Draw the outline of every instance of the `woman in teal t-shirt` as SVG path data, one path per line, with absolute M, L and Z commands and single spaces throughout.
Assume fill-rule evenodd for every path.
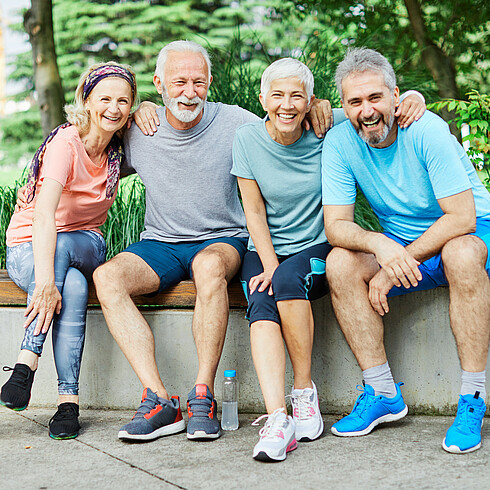
M 253 453 L 255 459 L 269 461 L 285 460 L 287 452 L 297 448 L 296 440 L 314 440 L 323 433 L 323 423 L 319 408 L 317 390 L 311 378 L 311 359 L 314 325 L 310 301 L 326 294 L 325 273 L 325 258 L 331 247 L 327 242 L 323 227 L 320 166 L 322 141 L 311 132 L 303 131 L 302 123 L 313 102 L 313 75 L 305 64 L 287 57 L 275 62 L 267 68 L 262 76 L 260 100 L 268 115 L 267 120 L 242 126 L 237 132 L 234 143 L 232 173 L 238 177 L 250 236 L 249 249 L 243 261 L 242 280 L 249 304 L 248 313 L 251 330 L 252 354 L 268 413 L 268 419 Z M 285 340 L 294 371 L 294 385 L 291 395 L 293 416 L 288 416 L 285 397 Z

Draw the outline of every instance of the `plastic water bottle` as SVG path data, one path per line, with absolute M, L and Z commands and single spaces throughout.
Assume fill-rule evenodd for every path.
M 239 424 L 238 421 L 238 381 L 236 377 L 236 370 L 225 370 L 224 373 L 223 390 L 222 409 L 221 426 L 223 430 L 236 430 Z

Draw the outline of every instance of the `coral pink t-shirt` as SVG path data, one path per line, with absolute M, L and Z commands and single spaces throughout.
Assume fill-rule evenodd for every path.
M 90 158 L 85 149 L 75 126 L 70 126 L 60 130 L 47 146 L 36 189 L 36 193 L 33 201 L 20 211 L 14 213 L 7 231 L 7 246 L 11 247 L 23 243 L 32 241 L 32 221 L 37 198 L 40 192 L 44 178 L 50 178 L 60 183 L 63 187 L 59 204 L 55 214 L 57 232 L 84 230 L 92 230 L 100 233 L 99 227 L 106 221 L 107 213 L 115 198 L 116 192 L 110 200 L 106 200 L 107 159 L 100 165 L 96 165 Z

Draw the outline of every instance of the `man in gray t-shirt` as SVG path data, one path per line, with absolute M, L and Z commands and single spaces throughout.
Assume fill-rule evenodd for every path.
M 257 116 L 239 107 L 205 102 L 211 79 L 209 55 L 199 44 L 178 40 L 163 48 L 158 56 L 154 83 L 166 106 L 157 112 L 162 123 L 156 135 L 147 136 L 134 125 L 128 132 L 124 141 L 129 172 L 137 172 L 146 187 L 145 229 L 139 241 L 96 270 L 94 277 L 98 295 L 108 327 L 144 387 L 142 402 L 133 420 L 119 430 L 119 438 L 126 440 L 148 440 L 182 431 L 185 427 L 177 397 L 170 397 L 160 378 L 155 358 L 153 333 L 130 297 L 160 291 L 192 276 L 196 287 L 196 302 L 193 320 L 193 331 L 199 362 L 196 384 L 188 395 L 188 439 L 214 439 L 219 437 L 220 430 L 214 393 L 214 381 L 225 338 L 228 316 L 227 284 L 239 270 L 247 241 L 245 218 L 237 195 L 236 178 L 230 174 L 232 141 L 237 128 L 245 123 L 258 120 Z

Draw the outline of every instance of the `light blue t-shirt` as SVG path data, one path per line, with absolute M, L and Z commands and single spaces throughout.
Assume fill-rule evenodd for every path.
M 233 166 L 231 172 L 235 176 L 256 181 L 263 196 L 272 242 L 277 255 L 286 256 L 299 252 L 310 246 L 327 241 L 324 231 L 321 197 L 321 154 L 323 139 L 318 139 L 313 131 L 304 131 L 299 140 L 290 145 L 282 145 L 273 140 L 267 131 L 264 120 L 257 123 L 246 124 L 237 130 L 233 145 Z M 249 239 L 248 250 L 255 250 L 252 240 Z
M 383 229 L 407 241 L 417 240 L 443 213 L 437 201 L 472 188 L 474 194 L 477 217 L 490 219 L 490 195 L 483 185 L 463 148 L 449 131 L 448 125 L 436 115 L 427 110 L 420 120 L 404 130 L 399 128 L 396 141 L 387 148 L 377 149 L 366 144 L 357 134 L 349 120 L 327 132 L 322 155 L 322 181 L 323 205 L 349 205 L 354 203 L 356 198 L 356 184 L 361 189 L 377 216 Z

